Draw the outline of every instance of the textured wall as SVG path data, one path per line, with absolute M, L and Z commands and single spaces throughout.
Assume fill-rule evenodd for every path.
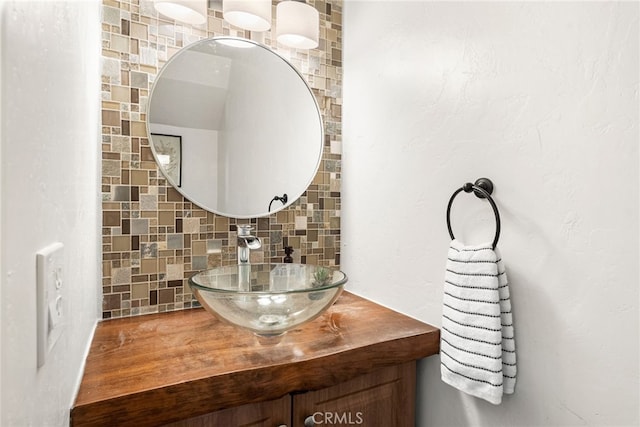
M 344 7 L 344 81 L 343 270 L 350 275 L 350 289 L 433 324 L 440 325 L 445 261 L 449 240 L 445 220 L 447 201 L 456 188 L 481 176 L 490 176 L 496 185 L 495 197 L 503 218 L 503 233 L 499 244 L 510 279 L 519 359 L 519 378 L 515 393 L 498 406 L 464 396 L 440 382 L 437 356 L 420 366 L 419 426 L 447 426 L 638 425 L 638 327 L 638 234 L 639 172 L 638 158 L 639 6 L 637 2 L 448 2 L 348 1 Z M 492 240 L 494 226 L 490 206 L 471 196 L 459 195 L 454 206 L 453 225 L 458 237 L 469 244 Z
M 268 217 L 248 220 L 238 220 L 208 213 L 186 200 L 168 185 L 156 166 L 150 150 L 145 126 L 148 95 L 156 75 L 166 61 L 181 48 L 200 39 L 220 35 L 230 35 L 256 39 L 262 36 L 231 28 L 223 19 L 217 2 L 212 2 L 206 26 L 182 25 L 157 14 L 151 1 L 103 0 L 102 131 L 103 259 L 103 318 L 109 318 L 186 308 L 193 306 L 187 282 L 189 276 L 198 270 L 236 263 L 236 225 L 251 223 L 263 241 L 263 249 L 252 253 L 254 262 L 282 262 L 285 242 L 294 248 L 294 261 L 338 267 L 340 260 L 341 91 L 342 87 L 341 26 L 341 1 L 309 1 L 320 13 L 321 24 L 320 47 L 309 51 L 288 50 L 277 46 L 268 32 L 262 42 L 290 60 L 308 81 L 319 103 L 325 126 L 324 154 L 318 174 L 305 194 L 292 206 Z
M 99 85 L 100 7 L 96 2 L 50 2 L 0 1 L 1 77 L 1 155 L 2 159 L 0 291 L 1 319 L 1 397 L 0 426 L 63 426 L 69 424 L 69 409 L 75 396 L 91 334 L 99 316 L 98 302 L 100 257 L 99 229 L 100 201 L 96 190 L 99 184 Z M 41 368 L 37 368 L 36 331 L 36 252 L 57 240 L 65 245 L 64 280 L 64 332 Z

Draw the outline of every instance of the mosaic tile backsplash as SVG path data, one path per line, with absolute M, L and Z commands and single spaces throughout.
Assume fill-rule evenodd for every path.
M 294 247 L 293 261 L 328 266 L 340 266 L 340 200 L 342 71 L 341 54 L 341 1 L 308 0 L 320 13 L 320 46 L 310 51 L 285 49 L 270 38 L 272 33 L 254 34 L 231 26 L 223 20 L 220 2 L 210 2 L 207 25 L 192 26 L 173 21 L 157 13 L 149 0 L 103 0 L 102 27 L 102 186 L 103 319 L 190 308 L 197 305 L 188 288 L 188 276 L 203 269 L 236 263 L 236 225 L 250 223 L 263 242 L 263 248 L 252 253 L 252 262 L 282 262 L 285 244 Z M 313 182 L 299 200 L 288 208 L 264 218 L 237 219 L 220 216 L 203 210 L 184 198 L 168 184 L 156 166 L 149 144 L 146 128 L 146 112 L 148 97 L 156 75 L 169 58 L 181 48 L 201 39 L 221 35 L 229 35 L 253 39 L 271 47 L 291 62 L 303 75 L 313 90 L 321 110 L 325 129 L 324 153 L 320 168 Z M 273 1 L 274 19 L 277 1 Z

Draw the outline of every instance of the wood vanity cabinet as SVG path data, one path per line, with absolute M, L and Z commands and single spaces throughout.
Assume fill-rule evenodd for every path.
M 321 390 L 294 395 L 293 399 L 292 422 L 292 427 L 308 427 L 304 422 L 310 415 L 316 414 L 315 418 L 319 425 L 359 425 L 377 427 L 413 427 L 415 423 L 415 402 L 416 362 L 412 361 L 399 365 L 391 366 Z
M 196 309 L 104 321 L 99 324 L 94 335 L 77 399 L 71 411 L 71 426 L 113 426 L 230 427 L 234 426 L 305 427 L 315 425 L 362 425 L 368 427 L 401 427 L 414 425 L 416 373 L 416 360 L 439 352 L 439 330 L 345 291 L 335 304 L 319 318 L 288 333 L 278 340 L 262 340 L 250 333 L 222 323 L 202 309 Z
M 349 426 L 360 425 L 371 427 L 411 427 L 415 425 L 415 383 L 416 361 L 380 369 L 334 386 L 315 391 L 289 394 L 279 399 L 222 410 L 186 420 L 168 424 L 164 427 L 254 426 L 269 427 L 283 426 L 306 427 L 317 425 Z
M 226 427 L 237 426 L 270 427 L 289 426 L 291 415 L 291 396 L 287 395 L 279 399 L 259 403 L 249 404 L 217 411 L 197 417 L 164 425 L 164 427 L 213 427 L 217 426 Z

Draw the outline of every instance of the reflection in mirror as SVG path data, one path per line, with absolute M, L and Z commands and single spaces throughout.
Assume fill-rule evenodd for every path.
M 304 79 L 289 62 L 268 48 L 248 40 L 225 37 L 217 37 L 197 42 L 177 52 L 159 73 L 150 96 L 148 114 L 148 130 L 155 159 L 167 180 L 189 200 L 205 209 L 224 216 L 246 218 L 265 216 L 292 204 L 302 195 L 314 178 L 321 160 L 324 139 L 321 115 L 315 97 Z

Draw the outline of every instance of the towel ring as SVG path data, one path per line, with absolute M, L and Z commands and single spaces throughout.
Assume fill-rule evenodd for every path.
M 495 249 L 499 239 L 501 225 L 499 213 L 497 206 L 491 197 L 493 190 L 493 183 L 487 178 L 480 178 L 473 183 L 466 183 L 460 188 L 454 192 L 449 201 L 447 208 L 447 225 L 450 236 L 452 240 L 455 239 L 452 229 L 450 219 L 450 213 L 453 201 L 458 194 L 462 191 L 469 193 L 473 192 L 478 198 L 486 198 L 489 202 L 494 212 L 496 223 L 496 233 L 492 244 L 492 248 Z

